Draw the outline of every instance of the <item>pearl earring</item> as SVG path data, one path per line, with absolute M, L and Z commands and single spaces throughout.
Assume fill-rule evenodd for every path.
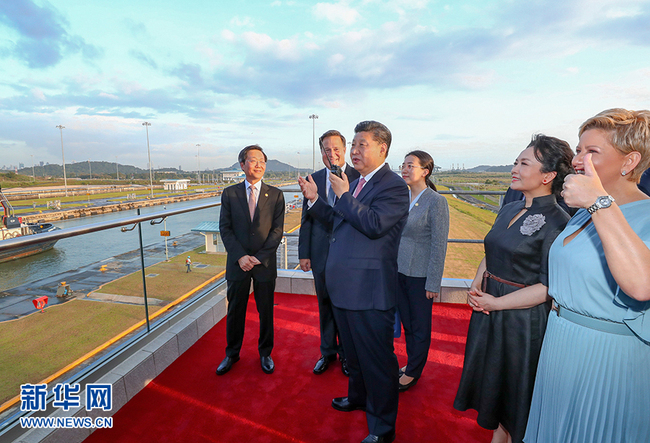
M 621 173 L 622 176 L 626 176 L 627 172 L 628 171 L 623 170 Z

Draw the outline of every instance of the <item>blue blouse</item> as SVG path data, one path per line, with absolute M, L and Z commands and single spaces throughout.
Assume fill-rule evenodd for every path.
M 591 215 L 584 209 L 580 209 L 569 222 L 563 232 L 557 238 L 549 251 L 549 294 L 563 307 L 586 316 L 617 322 L 623 322 L 638 336 L 650 344 L 650 315 L 645 316 L 650 308 L 650 301 L 638 301 L 624 293 L 614 279 L 608 267 L 601 241 L 593 223 L 589 224 L 565 246 L 563 241 L 589 222 Z M 621 205 L 620 209 L 634 232 L 650 247 L 650 200 L 645 199 Z

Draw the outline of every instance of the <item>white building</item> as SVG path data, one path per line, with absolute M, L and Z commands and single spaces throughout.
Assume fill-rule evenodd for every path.
M 186 190 L 190 181 L 189 179 L 180 179 L 176 180 L 166 179 L 161 181 L 164 186 L 164 190 L 169 191 L 175 191 Z
M 225 182 L 230 182 L 239 181 L 245 179 L 245 175 L 243 171 L 241 170 L 233 170 L 229 171 L 223 171 L 221 172 L 222 176 L 222 181 Z
M 207 253 L 215 253 L 220 252 L 225 254 L 226 250 L 220 235 L 219 226 L 219 222 L 203 222 L 195 228 L 191 229 L 192 232 L 199 232 L 205 236 L 205 245 Z

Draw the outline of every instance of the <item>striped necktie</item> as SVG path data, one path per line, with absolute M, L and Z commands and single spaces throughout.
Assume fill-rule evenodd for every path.
M 358 196 L 361 191 L 361 190 L 366 182 L 365 178 L 361 177 L 363 178 L 360 178 L 356 188 L 355 189 L 353 196 L 355 198 Z
M 256 206 L 256 202 L 255 193 L 256 189 L 253 185 L 249 187 L 250 191 L 250 194 L 248 203 L 251 221 L 253 220 L 255 212 Z

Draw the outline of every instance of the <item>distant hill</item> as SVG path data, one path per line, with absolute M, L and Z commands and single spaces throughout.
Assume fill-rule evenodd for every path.
M 116 171 L 116 164 L 113 162 L 99 161 L 90 161 L 90 168 L 88 162 L 78 162 L 71 164 L 66 164 L 66 176 L 71 177 L 88 176 L 91 171 L 94 176 L 111 175 L 115 175 Z M 34 172 L 36 176 L 42 176 L 63 177 L 63 167 L 59 164 L 47 164 L 43 166 L 34 166 Z M 119 164 L 118 166 L 120 175 L 143 174 L 149 171 L 145 169 L 141 169 L 131 165 L 125 165 Z M 27 167 L 18 170 L 18 173 L 24 175 L 32 175 L 32 167 Z
M 290 172 L 299 171 L 295 167 L 277 160 L 269 159 L 266 165 L 266 172 Z M 223 168 L 217 169 L 218 171 L 227 170 L 239 170 L 240 168 L 239 163 L 237 162 L 228 168 Z M 301 168 L 300 171 L 311 171 L 311 168 Z
M 93 178 L 98 178 L 111 176 L 115 177 L 116 169 L 119 169 L 119 173 L 121 177 L 128 176 L 144 176 L 148 177 L 149 169 L 143 169 L 130 165 L 125 165 L 119 164 L 117 168 L 115 162 L 97 161 L 91 161 L 90 164 L 87 162 L 78 162 L 71 164 L 66 164 L 66 174 L 68 178 L 79 177 L 88 178 L 91 171 Z M 34 172 L 37 177 L 63 177 L 63 167 L 59 164 L 46 164 L 45 166 L 34 166 Z M 288 164 L 275 160 L 268 160 L 267 165 L 267 172 L 297 172 L 298 169 Z M 196 175 L 196 170 L 181 171 L 176 168 L 158 168 L 153 170 L 157 174 L 164 174 L 184 176 L 187 175 Z M 32 167 L 27 167 L 18 170 L 18 174 L 32 176 Z M 231 170 L 240 170 L 239 163 L 234 163 L 231 167 L 215 169 L 216 171 Z M 301 173 L 311 172 L 311 169 L 305 168 L 300 168 Z
M 510 172 L 512 168 L 512 165 L 493 166 L 487 165 L 481 165 L 465 170 L 468 172 Z

